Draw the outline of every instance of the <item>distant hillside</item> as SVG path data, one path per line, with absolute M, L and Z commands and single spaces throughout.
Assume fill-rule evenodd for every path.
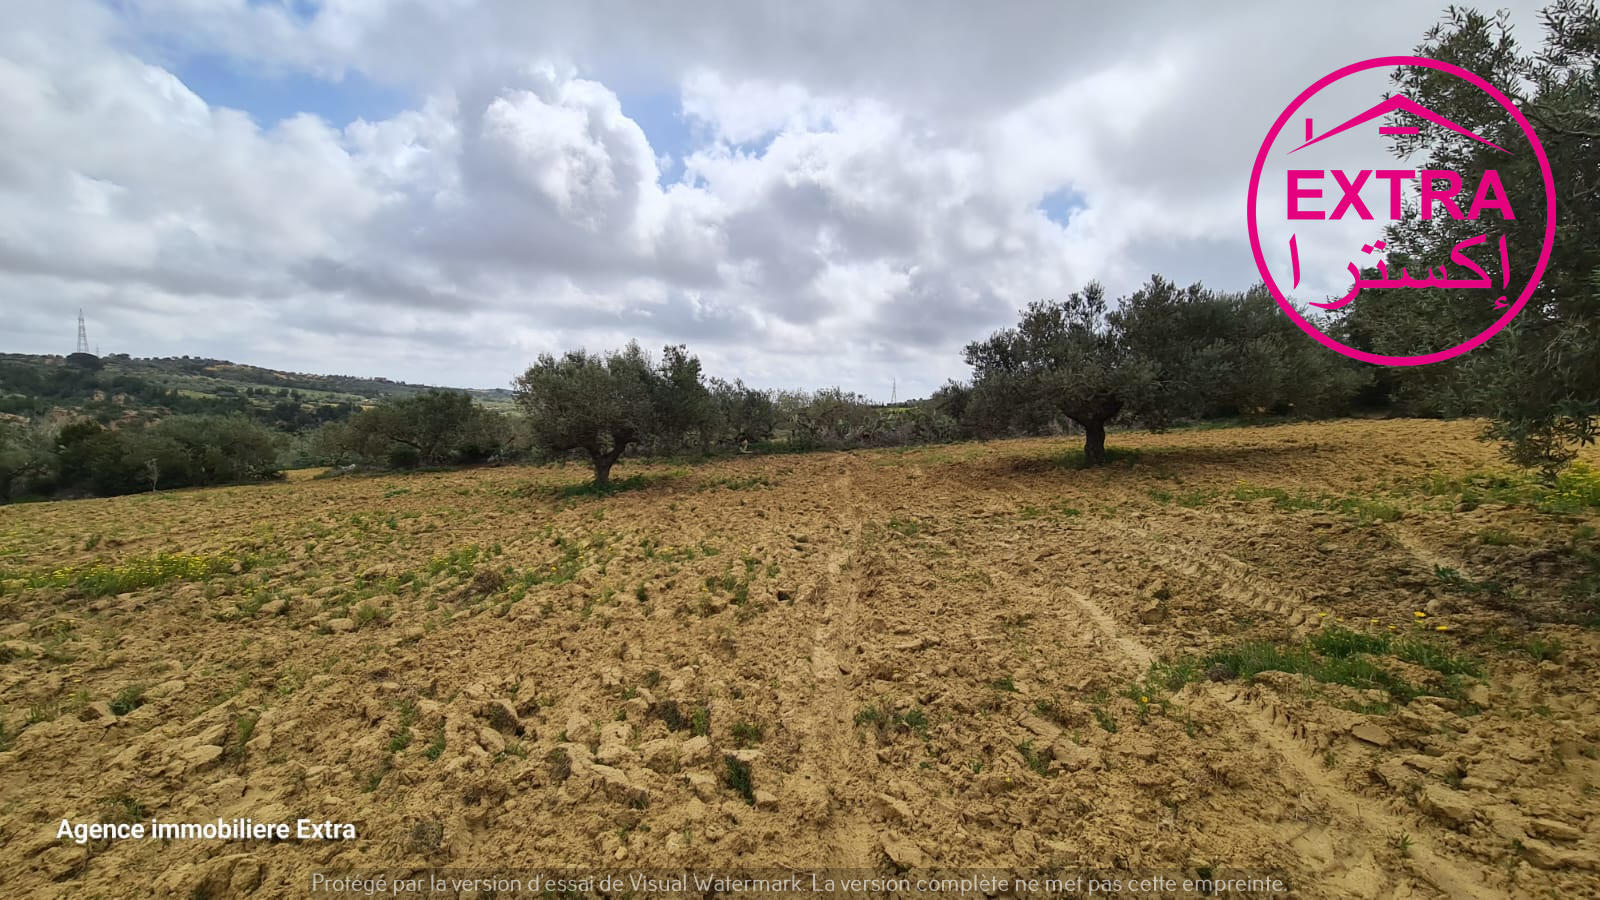
M 106 421 L 131 417 L 148 418 L 167 413 L 244 413 L 291 431 L 349 417 L 352 412 L 385 399 L 414 395 L 434 388 L 379 378 L 285 372 L 222 360 L 188 357 L 166 358 L 132 358 L 123 353 L 99 358 L 82 353 L 71 357 L 0 353 L 0 413 L 35 417 L 68 410 Z M 465 390 L 484 406 L 508 408 L 513 400 L 508 389 Z

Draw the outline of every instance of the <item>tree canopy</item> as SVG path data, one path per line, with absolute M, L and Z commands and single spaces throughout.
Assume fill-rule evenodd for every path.
M 965 356 L 975 375 L 970 397 L 946 387 L 940 401 L 958 405 L 981 434 L 1009 428 L 1038 432 L 1059 416 L 1072 420 L 1085 431 L 1085 460 L 1094 465 L 1105 461 L 1105 426 L 1119 420 L 1161 430 L 1178 417 L 1275 412 L 1323 413 L 1347 403 L 1363 379 L 1353 367 L 1303 339 L 1262 286 L 1241 294 L 1212 292 L 1197 284 L 1184 288 L 1154 275 L 1145 285 L 1110 308 L 1103 287 L 1093 282 L 1064 301 L 1036 301 L 1024 309 L 1018 325 L 967 346 Z
M 512 442 L 514 429 L 501 415 L 476 405 L 469 394 L 456 391 L 432 390 L 412 396 L 387 400 L 352 417 L 346 429 L 334 429 L 338 440 L 360 459 L 399 468 L 481 462 L 501 455 Z
M 1544 45 L 1526 49 L 1513 37 L 1507 17 L 1453 7 L 1417 48 L 1417 54 L 1460 65 L 1504 91 L 1528 118 L 1544 147 L 1555 182 L 1557 231 L 1552 254 L 1539 286 L 1517 318 L 1485 344 L 1449 362 L 1379 373 L 1381 387 L 1403 411 L 1455 415 L 1481 412 L 1493 420 L 1486 436 L 1504 441 L 1508 455 L 1519 464 L 1557 466 L 1571 458 L 1577 445 L 1592 443 L 1600 429 L 1600 168 L 1600 13 L 1592 2 L 1562 0 L 1543 9 Z M 1506 235 L 1512 287 L 1534 269 L 1541 249 L 1547 212 L 1541 172 L 1521 130 L 1490 97 L 1447 73 L 1407 66 L 1394 75 L 1395 88 L 1423 106 L 1446 111 L 1455 122 L 1514 152 L 1507 154 L 1440 128 L 1394 138 L 1394 153 L 1415 165 L 1473 174 L 1496 168 L 1514 207 L 1514 220 L 1491 214 L 1478 221 L 1411 217 L 1387 229 L 1390 271 L 1407 265 L 1413 272 L 1446 259 L 1455 243 L 1487 230 Z M 1489 302 L 1467 308 L 1456 293 L 1433 289 L 1392 292 L 1381 304 L 1353 304 L 1340 324 L 1347 342 L 1385 353 L 1406 354 L 1453 345 L 1479 332 L 1501 314 Z M 1498 282 L 1501 272 L 1497 260 L 1485 269 Z
M 546 353 L 515 382 L 515 398 L 525 415 L 534 446 L 549 454 L 583 451 L 594 466 L 596 486 L 608 486 L 611 469 L 631 445 L 679 439 L 688 432 L 708 426 L 714 405 L 702 378 L 699 361 L 682 347 L 668 347 L 660 364 L 653 363 L 636 342 L 624 349 L 601 354 L 573 350 L 558 357 Z

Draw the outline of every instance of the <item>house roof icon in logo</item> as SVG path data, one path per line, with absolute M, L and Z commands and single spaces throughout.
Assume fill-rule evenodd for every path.
M 1306 120 L 1307 141 L 1289 152 L 1293 153 L 1362 124 L 1395 111 L 1407 112 L 1452 131 L 1480 142 L 1497 150 L 1508 153 L 1505 149 L 1478 135 L 1438 113 L 1423 106 L 1402 95 L 1395 95 L 1360 113 L 1334 128 L 1318 136 L 1311 136 L 1312 127 L 1310 118 Z M 1381 134 L 1415 134 L 1418 129 L 1414 127 L 1382 126 L 1379 130 Z

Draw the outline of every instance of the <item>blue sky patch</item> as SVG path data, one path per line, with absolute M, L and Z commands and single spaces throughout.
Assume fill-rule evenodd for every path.
M 659 178 L 660 183 L 669 184 L 677 181 L 683 171 L 683 158 L 697 146 L 693 127 L 682 113 L 680 96 L 674 91 L 646 94 L 620 94 L 619 99 L 623 113 L 641 127 L 656 157 L 671 156 L 671 163 L 662 166 Z
M 1069 225 L 1072 215 L 1086 207 L 1086 201 L 1082 194 L 1067 188 L 1060 188 L 1045 195 L 1037 206 L 1049 219 L 1065 228 Z
M 330 81 L 300 72 L 279 72 L 247 71 L 221 55 L 200 54 L 187 56 L 175 64 L 172 72 L 209 105 L 227 107 L 247 112 L 264 129 L 302 112 L 315 114 L 339 128 L 359 119 L 377 121 L 391 117 L 412 105 L 413 99 L 407 93 L 372 81 L 353 70 L 348 70 L 340 81 Z

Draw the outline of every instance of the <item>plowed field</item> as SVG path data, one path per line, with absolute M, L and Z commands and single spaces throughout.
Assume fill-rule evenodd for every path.
M 1120 458 L 1101 470 L 1075 468 L 1070 437 L 867 452 L 739 458 L 686 467 L 619 465 L 632 489 L 601 498 L 574 491 L 580 468 L 515 468 L 323 480 L 0 508 L 0 882 L 38 896 L 298 895 L 318 870 L 845 867 L 886 873 L 985 868 L 1280 873 L 1302 897 L 1594 896 L 1600 883 L 1599 476 L 1582 465 L 1551 486 L 1504 468 L 1470 422 L 1364 421 L 1112 436 Z M 201 822 L 239 818 L 353 823 L 356 840 L 70 840 L 56 837 L 61 822 Z

